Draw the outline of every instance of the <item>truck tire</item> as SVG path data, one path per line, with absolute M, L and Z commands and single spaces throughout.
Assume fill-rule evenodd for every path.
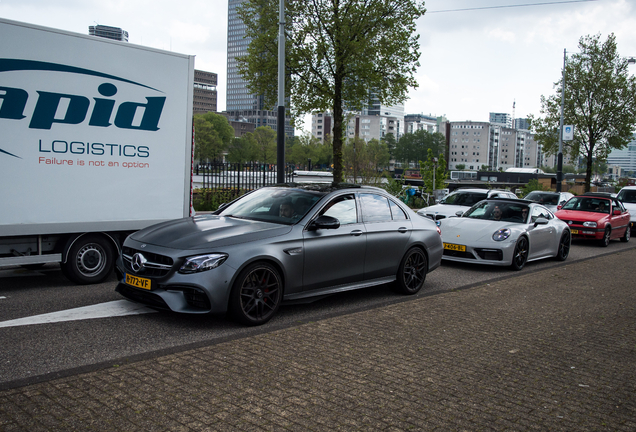
M 77 238 L 68 251 L 66 258 L 66 262 L 61 263 L 61 267 L 65 276 L 72 281 L 78 284 L 94 284 L 103 281 L 112 272 L 114 261 L 114 255 L 113 248 L 109 240 L 102 236 L 90 234 Z

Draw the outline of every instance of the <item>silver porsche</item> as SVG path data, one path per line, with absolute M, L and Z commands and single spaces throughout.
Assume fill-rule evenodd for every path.
M 422 288 L 427 273 L 440 266 L 443 249 L 439 230 L 433 221 L 418 216 L 401 202 L 381 189 L 354 185 L 296 184 L 261 188 L 237 199 L 213 214 L 169 221 L 136 232 L 126 239 L 116 265 L 119 282 L 116 290 L 126 298 L 155 308 L 193 314 L 230 312 L 238 321 L 248 325 L 262 325 L 274 316 L 282 302 L 299 301 L 355 289 L 390 283 L 402 294 L 415 294 Z
M 552 257 L 562 261 L 566 260 L 569 254 L 571 242 L 571 234 L 567 224 L 554 216 L 552 212 L 545 207 L 534 202 L 525 200 L 496 198 L 484 200 L 474 205 L 460 217 L 444 219 L 440 224 L 444 249 L 443 260 L 503 266 L 510 266 L 516 270 L 521 270 L 527 262 Z

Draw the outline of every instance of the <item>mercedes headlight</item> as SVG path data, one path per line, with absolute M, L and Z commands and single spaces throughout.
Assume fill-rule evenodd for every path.
M 200 272 L 210 270 L 218 267 L 225 262 L 228 257 L 228 254 L 211 254 L 199 255 L 186 258 L 184 263 L 179 270 L 180 273 L 184 273 L 186 274 Z
M 511 231 L 507 228 L 503 228 L 505 229 L 500 229 L 495 232 L 492 236 L 493 240 L 496 241 L 503 241 L 510 237 Z
M 597 226 L 597 222 L 590 222 L 588 221 L 583 223 L 583 226 L 588 227 L 596 228 Z

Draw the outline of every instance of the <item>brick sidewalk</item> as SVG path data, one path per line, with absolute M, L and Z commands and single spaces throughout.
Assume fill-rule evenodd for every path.
M 441 294 L 141 362 L 0 392 L 0 431 L 8 431 L 236 431 L 367 431 L 442 430 L 635 431 L 636 427 L 636 294 L 633 272 L 636 248 L 623 252 L 533 273 L 511 273 L 510 279 L 460 291 Z

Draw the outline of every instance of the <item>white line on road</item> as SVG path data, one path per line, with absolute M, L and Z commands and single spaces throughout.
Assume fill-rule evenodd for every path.
M 99 304 L 61 311 L 39 315 L 0 322 L 0 327 L 10 327 L 59 322 L 110 317 L 142 314 L 156 312 L 156 310 L 125 300 L 119 300 Z

